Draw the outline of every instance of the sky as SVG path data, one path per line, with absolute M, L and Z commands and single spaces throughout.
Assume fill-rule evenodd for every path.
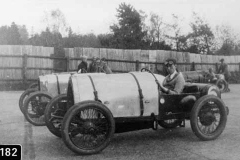
M 117 22 L 116 16 L 117 12 L 116 10 L 121 3 L 131 4 L 137 11 L 142 10 L 148 15 L 152 12 L 162 16 L 165 22 L 171 22 L 171 15 L 175 14 L 182 18 L 183 18 L 182 22 L 186 31 L 190 29 L 189 24 L 192 18 L 192 12 L 195 12 L 207 21 L 211 27 L 215 27 L 217 25 L 223 25 L 223 24 L 231 26 L 235 33 L 240 34 L 240 19 L 238 18 L 240 14 L 240 0 L 0 0 L 0 26 L 7 25 L 9 26 L 13 22 L 19 25 L 25 25 L 30 33 L 38 33 L 46 28 L 46 25 L 43 21 L 45 13 L 49 12 L 52 10 L 60 9 L 65 16 L 67 24 L 72 28 L 73 32 L 83 34 L 92 33 L 97 34 L 106 33 L 110 33 L 109 26 Z

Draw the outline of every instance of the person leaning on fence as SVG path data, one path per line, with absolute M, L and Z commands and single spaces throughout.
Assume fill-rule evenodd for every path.
M 107 74 L 112 74 L 112 72 L 111 68 L 107 65 L 106 60 L 107 59 L 103 58 L 101 60 L 101 64 L 103 71 Z
M 80 73 L 86 73 L 88 69 L 87 56 L 83 56 L 81 57 L 82 61 L 78 66 L 77 72 Z
M 167 59 L 165 63 L 164 63 L 167 68 L 168 73 L 169 73 L 165 78 L 162 84 L 160 82 L 160 88 L 162 92 L 169 94 L 180 94 L 182 91 L 184 87 L 185 83 L 184 77 L 183 77 L 182 73 L 177 71 L 176 64 L 176 60 L 174 59 Z

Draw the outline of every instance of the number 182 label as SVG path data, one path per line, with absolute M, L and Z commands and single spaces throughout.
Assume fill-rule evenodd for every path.
M 21 145 L 0 145 L 0 160 L 21 160 L 21 156 L 22 150 Z

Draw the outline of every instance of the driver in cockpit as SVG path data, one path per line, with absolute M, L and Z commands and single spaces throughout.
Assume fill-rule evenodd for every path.
M 169 75 L 166 76 L 162 84 L 160 82 L 160 87 L 161 91 L 167 94 L 180 94 L 182 91 L 184 87 L 185 83 L 184 77 L 183 77 L 182 73 L 177 71 L 176 64 L 176 60 L 172 58 L 168 59 L 167 59 L 164 64 L 168 71 Z

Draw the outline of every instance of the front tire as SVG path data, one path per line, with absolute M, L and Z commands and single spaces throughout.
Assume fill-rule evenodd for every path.
M 192 130 L 198 138 L 205 141 L 210 140 L 216 139 L 223 131 L 226 125 L 227 119 L 227 115 L 226 108 L 222 100 L 219 98 L 215 96 L 211 95 L 206 95 L 197 100 L 192 109 L 190 117 L 190 121 Z
M 86 155 L 98 153 L 108 146 L 112 138 L 115 131 L 115 123 L 112 114 L 108 108 L 100 102 L 92 101 L 85 101 L 76 104 L 69 109 L 64 117 L 61 130 L 62 132 L 62 138 L 67 147 L 74 152 L 78 154 L 82 154 Z
M 51 133 L 58 137 L 61 137 L 61 127 L 63 118 L 67 111 L 67 94 L 60 94 L 52 99 L 48 104 L 45 110 L 44 117 L 45 115 L 45 122 L 47 127 Z
M 24 114 L 27 121 L 36 126 L 43 126 L 45 125 L 44 112 L 48 103 L 49 103 L 52 98 L 52 97 L 49 93 L 40 91 L 38 91 L 34 93 L 27 98 L 24 103 Z

